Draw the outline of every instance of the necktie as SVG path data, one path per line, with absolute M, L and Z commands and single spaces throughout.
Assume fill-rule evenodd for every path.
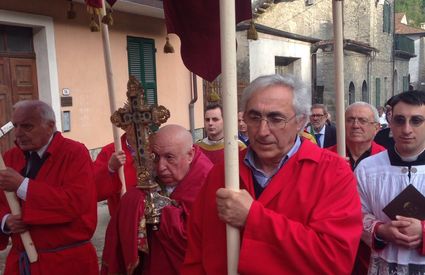
M 35 178 L 43 163 L 43 161 L 36 152 L 31 152 L 28 162 L 29 169 L 26 175 L 28 178 L 33 179 Z
M 321 133 L 318 133 L 314 134 L 314 135 L 318 146 L 321 147 L 320 140 L 320 138 L 322 134 Z

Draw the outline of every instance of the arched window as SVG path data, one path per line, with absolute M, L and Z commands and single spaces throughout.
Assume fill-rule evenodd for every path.
M 362 84 L 362 101 L 369 103 L 369 96 L 368 87 L 366 81 L 364 80 Z
M 349 104 L 351 104 L 355 102 L 355 87 L 353 83 L 354 82 L 350 82 L 349 87 L 349 95 L 348 93 L 349 100 Z

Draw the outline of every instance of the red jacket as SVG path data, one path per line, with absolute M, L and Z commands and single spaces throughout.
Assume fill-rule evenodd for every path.
M 98 274 L 97 258 L 95 250 L 89 241 L 92 237 L 97 224 L 97 214 L 96 193 L 93 174 L 92 162 L 86 147 L 82 144 L 63 137 L 58 131 L 51 142 L 46 152 L 49 156 L 42 166 L 34 180 L 29 180 L 26 201 L 21 201 L 23 222 L 27 224 L 33 241 L 39 255 L 39 260 L 30 266 L 32 275 L 41 274 L 59 274 L 63 275 L 86 274 Z M 6 262 L 5 275 L 18 274 L 18 261 L 19 253 L 24 250 L 19 234 L 12 234 L 12 247 Z M 26 162 L 24 154 L 19 148 L 15 147 L 4 154 L 5 165 L 19 171 L 23 169 Z M 0 192 L 0 221 L 6 213 L 10 212 L 3 192 Z M 9 236 L 0 233 L 0 249 L 4 249 L 7 245 Z M 55 252 L 47 252 L 47 250 L 59 250 Z
M 109 212 L 111 217 L 116 210 L 116 209 L 121 197 L 122 184 L 119 178 L 119 173 L 117 172 L 111 173 L 108 168 L 108 163 L 111 156 L 115 151 L 114 143 L 111 143 L 102 148 L 94 163 L 95 171 L 95 178 L 97 193 L 97 200 L 100 201 L 107 199 Z M 126 186 L 127 189 L 136 186 L 137 181 L 136 174 L 136 169 L 134 165 L 134 160 L 127 145 L 126 134 L 123 134 L 121 138 L 122 149 L 126 156 L 126 162 L 124 165 L 124 171 Z
M 271 180 L 259 198 L 252 203 L 244 228 L 240 234 L 241 244 L 238 268 L 239 274 L 350 274 L 362 230 L 361 210 L 360 202 L 353 173 L 343 160 L 332 153 L 322 149 L 310 142 L 304 141 L 296 154 L 290 158 Z M 226 233 L 225 224 L 218 218 L 215 193 L 217 189 L 224 186 L 224 165 L 215 165 L 209 175 L 205 186 L 194 204 L 188 227 L 188 246 L 181 274 L 204 274 L 219 275 L 226 274 Z M 240 187 L 247 190 L 254 197 L 254 188 L 251 170 L 244 164 L 243 160 L 246 150 L 240 154 Z
M 201 151 L 196 145 L 195 155 L 188 173 L 171 194 L 170 198 L 178 202 L 178 207 L 171 205 L 166 207 L 162 210 L 160 227 L 158 231 L 154 231 L 148 232 L 149 246 L 149 254 L 143 254 L 143 258 L 139 260 L 138 251 L 138 231 L 139 223 L 144 212 L 144 201 L 145 195 L 140 189 L 132 188 L 123 196 L 119 204 L 116 212 L 112 217 L 106 232 L 105 243 L 103 254 L 103 262 L 101 274 L 127 274 L 133 270 L 142 261 L 143 275 L 154 275 L 158 274 L 171 275 L 179 275 L 178 271 L 183 261 L 186 247 L 186 222 L 192 208 L 192 204 L 204 183 L 207 176 L 213 164 Z

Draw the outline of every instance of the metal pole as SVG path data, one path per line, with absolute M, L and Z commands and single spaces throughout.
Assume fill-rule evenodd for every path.
M 236 58 L 236 41 L 235 14 L 235 0 L 220 0 L 220 28 L 221 50 L 221 68 L 224 121 L 225 165 L 225 186 L 230 189 L 239 190 L 238 144 L 237 123 L 237 89 Z M 227 261 L 228 275 L 233 275 L 237 274 L 237 269 L 239 258 L 240 234 L 237 228 L 228 225 L 226 226 L 227 246 Z
M 345 158 L 346 154 L 345 131 L 344 88 L 344 64 L 343 60 L 344 56 L 343 47 L 343 23 L 342 18 L 343 4 L 343 0 L 333 0 L 333 20 L 334 42 L 334 64 L 335 70 L 334 75 L 335 75 L 336 111 L 337 137 L 337 146 L 338 154 Z
M 110 45 L 108 25 L 101 23 L 101 14 L 99 20 L 101 27 L 101 31 L 103 44 L 103 48 L 105 64 L 106 75 L 107 79 L 108 93 L 110 109 L 110 113 L 113 114 L 117 110 L 116 106 L 115 93 L 115 89 L 113 75 L 112 65 L 111 58 Z M 122 150 L 122 147 L 119 133 L 118 128 L 113 125 L 112 124 L 112 128 L 114 141 L 115 152 Z M 122 165 L 118 171 L 120 180 L 122 184 L 121 195 L 123 195 L 126 191 L 126 185 L 123 167 Z M 103 0 L 102 3 L 103 14 L 106 14 L 105 0 Z

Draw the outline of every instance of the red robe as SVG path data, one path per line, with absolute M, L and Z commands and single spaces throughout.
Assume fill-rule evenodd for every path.
M 154 275 L 159 274 L 164 275 L 179 274 L 178 271 L 183 261 L 186 245 L 186 222 L 194 200 L 203 185 L 208 174 L 213 165 L 207 157 L 195 146 L 196 150 L 195 155 L 190 169 L 188 173 L 172 193 L 170 197 L 178 202 L 179 206 L 167 206 L 162 211 L 160 227 L 159 231 L 152 231 L 148 233 L 149 249 L 149 255 L 143 253 L 143 275 Z M 105 246 L 103 254 L 103 262 L 101 274 L 127 273 L 129 270 L 133 270 L 139 263 L 137 240 L 138 226 L 144 211 L 144 193 L 140 190 L 136 188 L 132 188 L 123 196 L 116 212 L 112 218 L 108 226 L 105 239 Z
M 224 161 L 224 142 L 213 144 L 211 145 L 206 143 L 202 140 L 201 140 L 196 143 L 200 148 L 202 151 L 211 161 L 214 164 Z M 246 148 L 246 145 L 240 140 L 238 140 L 238 147 L 240 151 Z
M 94 163 L 95 171 L 95 177 L 97 193 L 97 200 L 100 201 L 107 199 L 109 212 L 111 217 L 116 210 L 116 209 L 121 197 L 122 184 L 119 178 L 119 172 L 111 173 L 108 168 L 108 163 L 111 156 L 115 151 L 114 143 L 111 143 L 102 148 Z M 137 179 L 136 178 L 136 170 L 134 166 L 134 160 L 127 145 L 126 134 L 123 134 L 121 138 L 122 149 L 126 156 L 126 162 L 124 165 L 124 172 L 126 185 L 127 189 L 136 186 Z
M 98 266 L 96 252 L 90 241 L 97 225 L 97 209 L 95 188 L 92 163 L 89 153 L 83 144 L 65 138 L 57 131 L 45 154 L 50 154 L 42 166 L 34 180 L 29 180 L 26 201 L 21 201 L 23 222 L 29 226 L 29 231 L 39 256 L 38 261 L 30 265 L 31 275 L 44 274 L 59 274 L 63 275 L 86 274 L 98 274 Z M 11 234 L 12 242 L 12 247 L 6 261 L 5 275 L 18 274 L 18 257 L 20 252 L 24 250 L 19 234 Z M 19 148 L 15 147 L 4 154 L 5 165 L 19 171 L 23 169 L 26 162 L 24 154 Z M 10 212 L 3 192 L 0 192 L 0 221 L 6 213 Z M 0 249 L 4 249 L 8 242 L 9 236 L 0 233 Z M 54 252 L 50 252 L 46 250 L 59 250 Z
M 355 275 L 360 275 L 367 274 L 370 260 L 371 250 L 369 246 L 361 240 L 360 242 L 354 265 L 352 274 Z M 384 147 L 372 141 L 371 150 L 371 154 L 369 155 L 373 155 L 385 150 L 386 150 Z M 328 148 L 327 149 L 336 153 L 337 153 L 337 145 Z
M 241 244 L 238 268 L 239 274 L 350 274 L 362 231 L 361 208 L 354 175 L 345 162 L 334 154 L 320 148 L 308 141 L 303 141 L 299 151 L 287 161 L 272 179 L 259 198 L 254 201 L 251 207 L 244 227 L 240 234 Z M 194 274 L 204 274 L 219 275 L 226 274 L 227 259 L 226 254 L 226 235 L 225 224 L 218 218 L 215 193 L 217 189 L 224 186 L 224 165 L 214 166 L 208 177 L 206 184 L 194 204 L 188 227 L 188 246 L 184 263 L 181 270 L 181 275 Z M 248 191 L 255 198 L 252 171 L 244 164 L 243 159 L 246 152 L 242 151 L 240 157 L 240 187 Z

